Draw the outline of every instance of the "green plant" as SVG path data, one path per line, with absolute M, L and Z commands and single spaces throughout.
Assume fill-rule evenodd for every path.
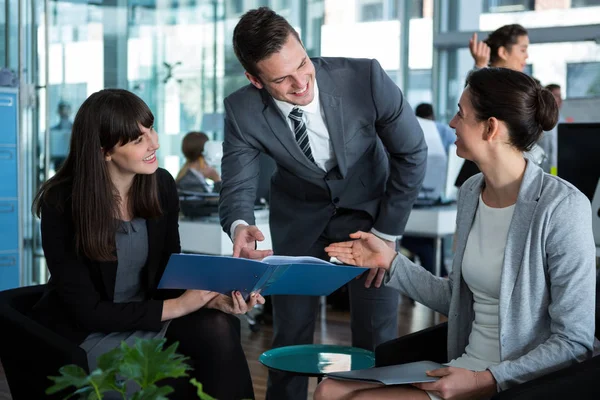
M 88 375 L 85 370 L 76 365 L 63 366 L 59 371 L 61 375 L 49 378 L 54 381 L 54 385 L 47 389 L 46 394 L 53 394 L 73 386 L 77 389 L 65 399 L 75 396 L 80 399 L 93 400 L 103 399 L 105 393 L 114 391 L 120 393 L 123 399 L 127 399 L 126 386 L 127 382 L 133 381 L 139 388 L 130 400 L 167 400 L 167 395 L 174 391 L 170 386 L 157 386 L 157 382 L 167 378 L 178 378 L 187 376 L 187 372 L 190 368 L 184 361 L 188 358 L 176 353 L 178 342 L 163 350 L 166 339 L 152 339 L 148 340 L 136 339 L 134 346 L 130 347 L 124 342 L 117 348 L 103 355 L 98 358 L 98 367 Z M 203 392 L 201 384 L 194 379 L 189 382 L 197 387 L 198 395 L 201 400 L 216 400 Z

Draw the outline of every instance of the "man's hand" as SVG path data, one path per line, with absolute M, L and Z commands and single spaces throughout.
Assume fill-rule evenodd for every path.
M 469 42 L 469 49 L 473 58 L 475 62 L 476 67 L 480 68 L 484 68 L 488 66 L 490 59 L 490 47 L 483 41 L 478 41 L 477 33 L 474 33 Z
M 496 381 L 489 370 L 477 372 L 462 368 L 452 367 L 446 367 L 426 372 L 428 376 L 440 377 L 439 381 L 426 383 L 417 383 L 412 385 L 424 391 L 430 391 L 444 399 L 456 400 L 480 398 L 488 398 L 492 396 L 496 393 Z
M 256 241 L 264 241 L 264 235 L 256 226 L 240 225 L 236 227 L 234 234 L 233 257 L 238 257 L 250 259 L 261 259 L 273 254 L 273 250 L 256 250 Z

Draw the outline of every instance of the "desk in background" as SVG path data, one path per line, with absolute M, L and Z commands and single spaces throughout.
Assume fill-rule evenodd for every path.
M 210 216 L 193 219 L 194 220 L 182 219 L 179 222 L 179 232 L 182 252 L 218 255 L 232 255 L 233 251 L 233 245 L 231 240 L 227 234 L 222 230 L 218 216 Z M 270 230 L 268 222 L 268 210 L 255 211 L 256 224 L 259 229 L 265 236 L 265 241 L 258 242 L 257 249 L 272 249 Z
M 435 276 L 441 276 L 442 266 L 442 237 L 454 234 L 456 221 L 457 211 L 456 204 L 412 209 L 409 219 L 405 228 L 406 235 L 430 238 L 435 240 Z

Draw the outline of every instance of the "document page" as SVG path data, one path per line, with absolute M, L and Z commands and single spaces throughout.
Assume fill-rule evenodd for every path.
M 318 264 L 333 265 L 332 263 L 319 259 L 315 257 L 307 256 L 279 256 L 275 255 L 266 257 L 261 261 L 270 265 L 276 265 L 299 264 Z

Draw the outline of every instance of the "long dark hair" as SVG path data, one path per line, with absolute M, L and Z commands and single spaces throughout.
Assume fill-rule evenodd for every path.
M 136 139 L 142 135 L 139 125 L 149 128 L 153 126 L 154 116 L 146 104 L 136 94 L 120 89 L 106 89 L 95 93 L 86 99 L 79 109 L 73 123 L 69 152 L 65 162 L 55 175 L 42 185 L 33 202 L 33 209 L 37 216 L 41 215 L 42 203 L 51 201 L 53 206 L 61 210 L 68 198 L 61 198 L 65 190 L 54 190 L 59 187 L 70 187 L 66 194 L 70 198 L 75 235 L 75 245 L 78 252 L 82 251 L 84 255 L 93 260 L 102 261 L 116 261 L 115 235 L 119 213 L 120 196 L 109 175 L 105 157 L 115 146 L 125 144 Z M 129 208 L 133 216 L 145 218 L 153 218 L 161 215 L 156 178 L 156 174 L 147 175 L 136 174 L 129 192 Z
M 493 68 L 489 67 L 473 71 L 467 78 L 467 86 L 477 121 L 484 121 L 492 117 L 505 122 L 508 128 L 510 144 L 521 151 L 529 151 L 540 138 L 543 131 L 549 131 L 555 126 L 558 120 L 558 107 L 551 92 L 541 86 L 531 77 L 521 72 L 505 68 Z

